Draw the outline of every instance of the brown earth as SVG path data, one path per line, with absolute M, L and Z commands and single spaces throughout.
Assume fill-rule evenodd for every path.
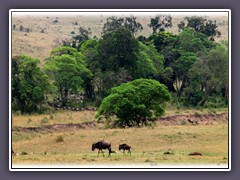
M 200 125 L 216 124 L 223 123 L 228 121 L 228 113 L 214 114 L 202 114 L 194 113 L 196 114 L 182 115 L 176 115 L 172 116 L 164 117 L 158 119 L 157 122 L 158 123 L 166 125 L 188 125 L 186 124 L 193 125 Z
M 159 118 L 156 122 L 157 124 L 170 125 L 202 125 L 215 124 L 226 123 L 228 120 L 228 113 L 223 113 L 221 114 L 199 114 L 181 115 L 177 115 Z M 22 132 L 45 132 L 62 131 L 79 129 L 94 128 L 99 128 L 103 127 L 103 123 L 97 124 L 99 123 L 93 122 L 84 122 L 86 123 L 72 124 L 74 123 L 66 124 L 61 124 L 45 125 L 38 127 L 15 127 L 11 130 L 13 131 Z

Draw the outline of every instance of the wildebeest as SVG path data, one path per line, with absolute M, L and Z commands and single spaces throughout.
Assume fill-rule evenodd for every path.
M 108 149 L 109 153 L 109 157 L 111 154 L 111 143 L 107 141 L 103 140 L 101 141 L 96 142 L 98 143 L 93 143 L 92 146 L 92 151 L 96 150 L 94 149 L 99 149 L 98 154 L 99 157 L 99 152 L 101 151 L 104 157 L 104 153 L 102 149 Z
M 128 154 L 129 152 L 131 156 L 131 146 L 130 146 L 126 144 L 120 144 L 119 146 L 119 150 L 123 149 L 123 153 L 125 154 L 125 150 L 128 150 Z

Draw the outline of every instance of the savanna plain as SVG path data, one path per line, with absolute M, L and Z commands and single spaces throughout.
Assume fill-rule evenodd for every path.
M 13 164 L 44 164 L 48 165 L 55 164 L 78 164 L 87 165 L 112 164 L 118 164 L 123 165 L 130 164 L 141 164 L 148 165 L 157 164 L 196 164 L 209 165 L 213 164 L 218 165 L 227 164 L 228 160 L 228 120 L 227 109 L 204 110 L 185 109 L 181 110 L 167 110 L 165 116 L 157 120 L 155 125 L 140 128 L 112 129 L 106 129 L 104 124 L 96 122 L 94 118 L 96 111 L 86 111 L 78 112 L 64 111 L 51 114 L 22 116 L 23 115 L 13 115 L 13 125 L 12 140 L 15 153 L 12 157 Z M 112 145 L 112 150 L 115 151 L 109 158 L 106 150 L 104 156 L 100 153 L 98 158 L 97 150 L 93 151 L 91 149 L 92 143 L 104 139 L 110 141 Z M 118 145 L 122 143 L 131 144 L 132 150 L 131 156 L 118 150 Z M 202 154 L 201 156 L 190 156 L 189 153 L 198 152 Z

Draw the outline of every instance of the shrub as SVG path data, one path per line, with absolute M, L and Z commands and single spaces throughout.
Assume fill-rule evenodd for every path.
M 52 114 L 48 117 L 52 120 L 54 119 L 54 116 Z
M 62 135 L 60 135 L 56 137 L 55 142 L 59 143 L 64 141 L 64 139 Z
M 44 124 L 49 122 L 47 117 L 43 117 L 45 118 L 41 119 L 41 123 L 43 123 Z

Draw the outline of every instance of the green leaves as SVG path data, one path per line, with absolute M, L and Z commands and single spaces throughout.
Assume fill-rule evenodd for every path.
M 30 113 L 34 111 L 38 110 L 38 104 L 39 106 L 44 100 L 44 93 L 45 93 L 50 90 L 51 86 L 48 78 L 44 73 L 39 67 L 39 60 L 31 58 L 31 57 L 24 55 L 20 56 L 17 56 L 13 57 L 12 62 L 12 93 L 13 101 L 17 102 L 22 113 L 26 113 L 26 112 Z M 40 109 L 39 110 L 41 111 L 41 107 L 39 107 Z
M 228 89 L 228 53 L 225 47 L 219 46 L 209 51 L 207 54 L 200 57 L 189 70 L 189 82 L 188 87 L 184 88 L 184 93 L 188 102 L 194 105 L 202 105 L 202 107 L 210 95 L 214 94 L 220 94 L 224 93 L 224 96 L 227 100 L 228 96 L 227 97 Z M 189 95 L 191 95 L 191 100 Z
M 179 31 L 183 30 L 187 28 L 191 28 L 192 29 L 196 32 L 205 34 L 208 37 L 210 37 L 210 40 L 213 41 L 214 41 L 214 36 L 219 35 L 221 35 L 221 32 L 217 30 L 217 26 L 218 28 L 216 21 L 208 20 L 202 17 L 194 16 L 190 16 L 192 17 L 185 17 L 184 20 L 186 21 L 181 21 L 180 24 L 178 24 Z
M 153 33 L 157 33 L 163 31 L 165 31 L 166 28 L 168 28 L 172 27 L 172 17 L 169 15 L 158 15 L 154 18 L 151 18 L 151 20 L 149 26 L 150 27 L 153 29 Z
M 149 121 L 153 121 L 157 117 L 161 116 L 164 112 L 163 106 L 165 102 L 170 100 L 170 95 L 166 87 L 155 80 L 145 79 L 138 79 L 127 83 L 124 83 L 119 86 L 115 87 L 111 89 L 111 94 L 104 99 L 100 107 L 96 116 L 98 118 L 104 115 L 107 120 L 108 120 L 112 117 L 116 116 L 119 123 L 123 126 L 141 126 L 146 125 Z
M 76 49 L 69 47 L 62 47 L 54 50 L 50 53 L 54 56 L 51 59 L 46 62 L 44 69 L 47 74 L 51 79 L 53 83 L 57 88 L 60 93 L 62 98 L 62 104 L 65 105 L 68 97 L 68 92 L 70 91 L 75 92 L 79 90 L 82 88 L 85 81 L 92 76 L 92 74 L 90 70 L 85 66 L 86 64 L 84 61 L 84 56 L 80 53 L 76 51 Z M 61 95 L 65 94 L 65 98 Z
M 120 18 L 112 16 L 112 17 L 107 18 L 107 22 L 104 25 L 103 30 L 102 28 L 103 34 L 106 34 L 114 31 L 120 28 L 124 28 L 129 30 L 132 34 L 134 34 L 143 29 L 142 25 L 138 22 L 136 21 L 136 17 L 132 16 L 123 18 L 120 17 Z

